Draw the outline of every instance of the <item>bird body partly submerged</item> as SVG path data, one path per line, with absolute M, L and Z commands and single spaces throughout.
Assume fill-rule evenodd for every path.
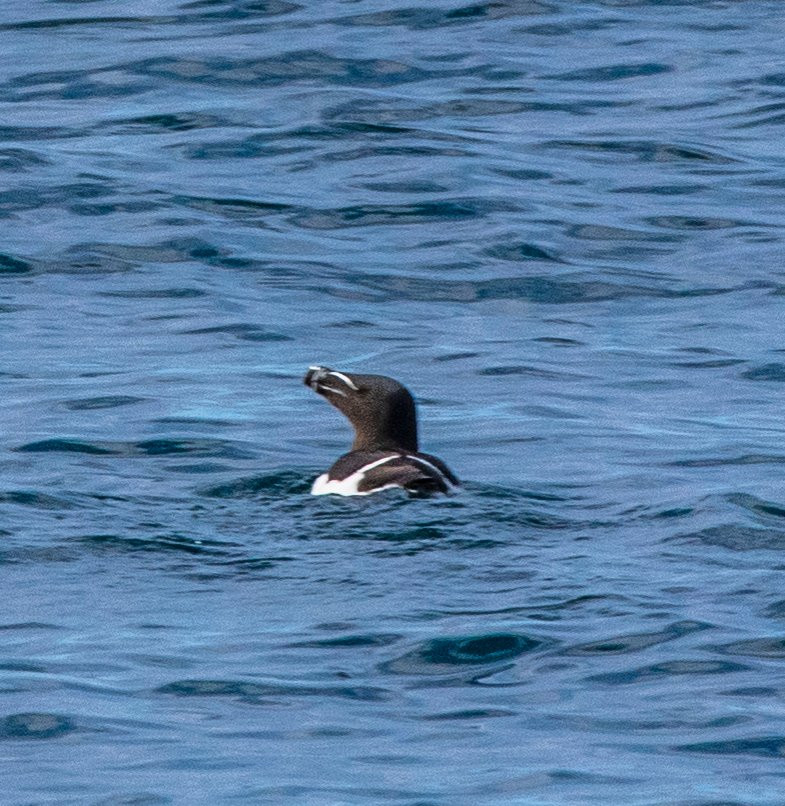
M 312 494 L 365 495 L 393 488 L 402 488 L 411 493 L 447 493 L 459 484 L 457 478 L 442 461 L 435 457 L 418 451 L 416 411 L 414 401 L 408 390 L 395 380 L 384 376 L 345 373 L 318 366 L 309 368 L 303 381 L 340 410 L 355 427 L 355 439 L 351 449 L 314 481 Z

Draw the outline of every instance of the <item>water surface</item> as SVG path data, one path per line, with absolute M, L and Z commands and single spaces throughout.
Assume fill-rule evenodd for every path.
M 785 569 L 783 268 L 785 80 L 781 5 L 771 2 L 460 0 L 413 5 L 407 0 L 305 3 L 285 0 L 6 0 L 0 12 L 0 420 L 0 559 L 3 583 L 0 736 L 3 801 L 12 804 L 566 804 L 780 805 L 785 777 Z M 396 376 L 419 398 L 423 447 L 445 459 L 466 483 L 457 497 L 414 501 L 390 492 L 363 499 L 312 498 L 308 485 L 349 443 L 348 425 L 299 381 L 309 363 Z

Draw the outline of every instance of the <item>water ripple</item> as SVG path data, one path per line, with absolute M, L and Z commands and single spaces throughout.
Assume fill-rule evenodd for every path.
M 157 688 L 157 693 L 175 695 L 183 697 L 228 697 L 241 698 L 246 702 L 257 702 L 261 704 L 268 700 L 287 700 L 294 697 L 334 697 L 365 701 L 382 701 L 388 698 L 384 689 L 369 687 L 335 686 L 311 686 L 257 683 L 231 680 L 178 680 Z
M 291 805 L 305 803 L 513 803 L 780 804 L 781 711 L 785 608 L 781 580 L 785 525 L 781 407 L 784 196 L 782 31 L 774 4 L 668 0 L 445 0 L 435 5 L 396 0 L 308 4 L 292 0 L 168 0 L 122 5 L 99 0 L 31 0 L 2 5 L 0 196 L 0 418 L 0 566 L 4 574 L 0 733 L 4 789 L 20 802 L 161 803 L 175 799 Z M 352 443 L 349 425 L 300 381 L 310 363 L 399 377 L 417 398 L 421 445 L 446 461 L 465 482 L 455 496 L 413 499 L 396 490 L 358 499 L 309 496 L 310 484 Z
M 73 733 L 77 728 L 72 719 L 66 716 L 50 713 L 19 713 L 6 716 L 0 719 L 0 739 L 45 739 L 58 738 Z
M 774 735 L 739 739 L 733 739 L 721 741 L 686 744 L 678 746 L 677 750 L 695 753 L 722 755 L 748 755 L 779 758 L 785 755 L 785 736 L 778 736 Z
M 433 639 L 414 650 L 384 665 L 384 670 L 398 674 L 421 675 L 436 675 L 453 674 L 459 671 L 465 666 L 472 668 L 490 666 L 509 661 L 525 653 L 534 651 L 543 646 L 544 641 L 526 635 L 501 633 L 474 636 L 441 638 Z

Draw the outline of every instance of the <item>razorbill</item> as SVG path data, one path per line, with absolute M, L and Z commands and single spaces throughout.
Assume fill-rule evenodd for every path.
M 346 416 L 355 429 L 355 438 L 349 452 L 343 455 L 324 473 L 316 479 L 311 490 L 312 494 L 365 495 L 390 488 L 401 487 L 412 493 L 446 493 L 458 485 L 458 480 L 445 464 L 436 457 L 418 451 L 417 425 L 414 398 L 403 385 L 386 376 L 346 373 L 319 366 L 310 366 L 304 378 L 304 383 L 326 399 Z

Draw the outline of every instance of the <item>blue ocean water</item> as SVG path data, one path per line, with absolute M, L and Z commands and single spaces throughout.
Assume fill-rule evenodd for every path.
M 10 804 L 394 804 L 405 806 L 598 804 L 780 806 L 785 800 L 785 428 L 782 417 L 785 374 L 785 75 L 781 3 L 725 0 L 432 0 L 193 0 L 4 0 L 0 13 L 0 564 L 0 801 Z M 312 363 L 392 375 L 411 387 L 419 402 L 423 447 L 446 461 L 466 483 L 456 497 L 410 500 L 393 492 L 362 499 L 311 497 L 309 483 L 349 445 L 350 428 L 300 380 Z

